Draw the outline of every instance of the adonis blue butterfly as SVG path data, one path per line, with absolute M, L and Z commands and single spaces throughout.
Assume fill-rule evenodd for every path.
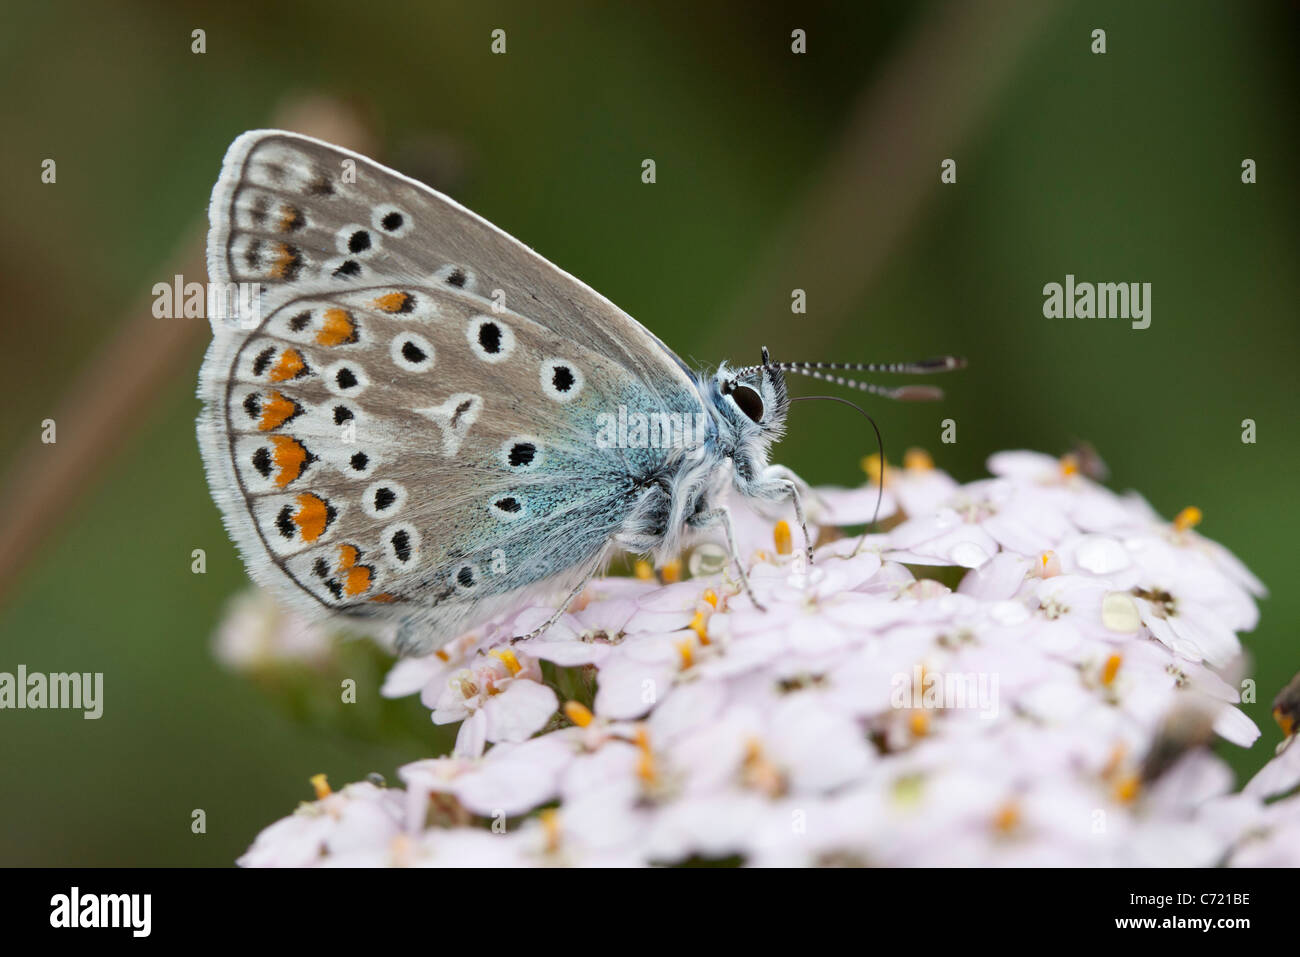
M 951 357 L 901 364 L 776 363 L 763 351 L 759 365 L 695 372 L 644 327 L 590 288 L 454 201 L 365 157 L 308 137 L 274 130 L 245 132 L 231 144 L 211 200 L 207 266 L 214 285 L 248 284 L 261 290 L 254 313 L 212 317 L 213 337 L 200 374 L 199 442 L 214 497 L 254 579 L 301 612 L 395 620 L 401 650 L 422 654 L 537 595 L 566 596 L 555 617 L 619 550 L 670 560 L 696 531 L 721 530 L 742 583 L 748 587 L 725 500 L 729 491 L 761 505 L 792 501 L 803 524 L 806 487 L 789 469 L 769 463 L 770 445 L 782 435 L 789 404 L 785 373 L 809 374 L 893 398 L 937 398 L 930 387 L 886 388 L 844 379 L 821 370 L 915 373 L 957 369 L 963 362 Z

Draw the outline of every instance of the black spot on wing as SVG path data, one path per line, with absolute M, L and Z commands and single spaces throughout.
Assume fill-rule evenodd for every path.
M 393 533 L 391 540 L 395 554 L 399 561 L 403 563 L 409 561 L 411 554 L 410 535 L 404 530 L 400 529 Z
M 516 443 L 511 449 L 508 458 L 509 464 L 514 467 L 521 467 L 531 464 L 535 456 L 536 448 L 533 443 L 523 442 L 525 443 Z

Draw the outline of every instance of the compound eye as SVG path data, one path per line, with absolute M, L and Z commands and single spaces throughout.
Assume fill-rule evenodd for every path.
M 748 386 L 738 384 L 733 387 L 730 393 L 732 399 L 744 414 L 755 423 L 760 423 L 763 417 L 764 407 L 760 393 Z

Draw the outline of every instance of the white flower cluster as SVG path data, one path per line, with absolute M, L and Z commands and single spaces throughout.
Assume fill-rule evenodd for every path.
M 1118 496 L 1081 474 L 1071 460 L 1011 451 L 990 459 L 992 478 L 960 486 L 918 454 L 887 477 L 882 514 L 897 521 L 886 533 L 823 544 L 810 565 L 786 523 L 739 516 L 757 609 L 727 570 L 682 581 L 615 577 L 594 582 L 558 625 L 537 639 L 511 642 L 547 618 L 550 608 L 531 607 L 423 658 L 397 662 L 382 689 L 389 697 L 419 693 L 436 723 L 461 722 L 455 753 L 400 768 L 404 789 L 359 782 L 334 792 L 318 777 L 318 799 L 260 833 L 241 865 L 640 865 L 719 859 L 752 865 L 1243 865 L 1300 863 L 1300 794 L 1266 803 L 1300 784 L 1300 746 L 1289 745 L 1240 792 L 1227 765 L 1209 749 L 1215 736 L 1249 747 L 1260 731 L 1238 708 L 1239 633 L 1254 628 L 1262 585 L 1231 553 L 1195 532 L 1195 508 L 1165 522 L 1137 495 Z M 825 525 L 866 521 L 876 503 L 877 487 L 817 493 Z

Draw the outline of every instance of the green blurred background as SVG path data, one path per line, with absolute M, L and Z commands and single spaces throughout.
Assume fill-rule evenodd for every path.
M 105 672 L 105 716 L 88 722 L 77 712 L 0 712 L 0 864 L 229 864 L 262 828 L 309 796 L 308 775 L 324 770 L 337 785 L 427 755 L 447 742 L 413 698 L 384 708 L 374 702 L 383 665 L 356 643 L 344 650 L 361 699 L 355 720 L 313 708 L 313 683 L 334 695 L 338 676 L 298 677 L 272 695 L 214 662 L 210 639 L 224 604 L 247 580 L 208 495 L 194 439 L 194 387 L 207 324 L 149 318 L 149 290 L 191 256 L 225 147 L 240 131 L 279 122 L 316 96 L 336 97 L 381 160 L 430 181 L 615 300 L 691 361 L 754 361 L 764 343 L 782 360 L 895 359 L 952 351 L 970 357 L 941 406 L 873 404 L 891 458 L 918 444 L 962 481 L 980 477 L 989 452 L 1022 446 L 1060 454 L 1077 438 L 1091 441 L 1111 467 L 1113 487 L 1139 489 L 1166 516 L 1194 503 L 1206 513 L 1200 530 L 1230 547 L 1272 587 L 1259 630 L 1248 638 L 1261 700 L 1246 709 L 1265 732 L 1252 750 L 1223 749 L 1241 775 L 1261 765 L 1280 736 L 1267 714 L 1272 695 L 1299 666 L 1300 591 L 1285 582 L 1296 563 L 1297 212 L 1297 5 L 1289 3 L 803 3 L 787 11 L 771 4 L 366 3 L 7 3 L 0 17 L 2 287 L 0 470 L 5 526 L 25 525 L 0 562 L 0 670 Z M 855 483 L 870 434 L 834 405 L 799 405 L 778 458 L 815 482 Z M 1041 287 L 1069 273 L 1082 280 L 1152 282 L 1153 325 L 1139 333 L 1120 320 L 1045 320 Z M 42 419 L 58 418 L 58 445 L 37 442 Z M 958 420 L 957 445 L 938 443 L 943 417 Z M 808 315 L 791 315 L 790 290 L 807 289 Z M 958 183 L 940 184 L 940 161 L 957 159 Z M 207 549 L 207 574 L 191 574 L 191 549 Z M 507 55 L 489 53 L 492 29 L 506 30 Z M 40 183 L 42 159 L 57 159 L 57 184 Z M 207 834 L 191 834 L 191 809 L 207 811 Z M 1241 184 L 1241 161 L 1258 162 L 1258 184 Z M 1107 30 L 1107 53 L 1090 53 L 1092 29 Z M 1258 444 L 1241 443 L 1242 419 L 1257 421 Z M 642 159 L 657 160 L 657 184 L 641 183 Z M 790 52 L 794 28 L 807 30 L 807 54 Z M 195 28 L 206 30 L 207 53 L 190 52 Z

